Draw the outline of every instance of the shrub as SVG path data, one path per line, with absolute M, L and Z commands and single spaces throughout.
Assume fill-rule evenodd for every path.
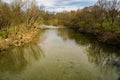
M 6 37 L 7 33 L 8 32 L 4 30 L 0 30 L 0 36 L 2 37 Z
M 105 30 L 106 31 L 111 29 L 111 27 L 110 22 L 103 22 L 102 27 L 103 25 L 103 30 Z
M 80 27 L 82 27 L 86 25 L 86 22 L 85 21 L 81 21 L 76 24 Z

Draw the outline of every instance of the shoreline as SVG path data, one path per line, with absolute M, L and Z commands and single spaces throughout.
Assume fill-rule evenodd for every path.
M 9 33 L 8 38 L 0 38 L 0 51 L 3 51 L 8 49 L 12 47 L 15 47 L 24 45 L 34 41 L 38 40 L 38 37 L 37 37 L 39 33 L 40 29 L 39 27 L 30 28 L 30 29 L 24 27 L 23 29 L 23 27 L 16 33 Z
M 120 44 L 119 46 L 120 42 L 119 37 L 116 35 L 110 32 L 99 33 L 95 33 L 90 31 L 90 32 L 80 30 L 78 27 L 78 29 L 76 28 L 69 27 L 72 29 L 76 30 L 80 33 L 84 34 L 85 35 L 91 36 L 95 38 L 97 38 L 95 39 L 101 43 L 105 44 L 109 46 L 113 46 L 119 48 L 120 48 Z M 111 35 L 112 35 L 112 36 L 111 37 Z
M 120 48 L 120 44 L 119 46 L 120 42 L 119 36 L 116 35 L 111 32 L 107 31 L 102 33 L 98 32 L 97 33 L 92 31 L 88 31 L 80 30 L 80 28 L 68 27 L 65 28 L 70 28 L 79 32 L 80 33 L 84 34 L 85 35 L 91 36 L 95 38 L 97 38 L 95 39 L 101 43 L 105 44 L 109 46 L 113 46 L 119 48 Z M 58 24 L 57 26 L 59 26 Z M 64 27 L 65 27 L 65 26 L 64 25 Z

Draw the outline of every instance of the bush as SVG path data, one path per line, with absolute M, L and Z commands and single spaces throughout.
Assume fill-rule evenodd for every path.
M 103 30 L 105 30 L 106 31 L 111 29 L 111 27 L 110 22 L 103 22 L 102 27 L 103 25 Z
M 102 26 L 101 25 L 100 23 L 96 23 L 96 25 L 94 25 L 98 28 Z
M 0 30 L 0 36 L 2 37 L 6 37 L 7 33 L 8 32 L 4 30 Z
M 82 27 L 86 25 L 86 22 L 85 21 L 81 21 L 76 24 L 80 27 Z

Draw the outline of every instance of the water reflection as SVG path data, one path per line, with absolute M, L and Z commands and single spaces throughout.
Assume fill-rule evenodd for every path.
M 87 54 L 89 62 L 90 62 L 96 65 L 101 71 L 102 72 L 105 74 L 110 74 L 117 73 L 117 77 L 118 76 L 120 75 L 120 50 L 114 47 L 108 46 L 104 44 L 100 43 L 95 40 L 95 38 L 86 36 L 72 30 L 68 29 L 58 29 L 58 36 L 60 36 L 64 39 L 62 40 L 66 40 L 70 39 L 73 40 L 78 44 L 76 45 L 82 46 L 80 45 L 85 46 L 85 48 L 87 52 L 86 54 Z M 112 70 L 116 72 L 111 72 Z M 108 80 L 107 78 L 106 80 Z M 111 80 L 113 80 L 112 78 Z
M 0 55 L 0 72 L 6 72 L 15 73 L 19 73 L 26 68 L 26 66 L 33 63 L 33 62 L 38 60 L 44 55 L 42 49 L 36 44 L 27 44 L 29 45 L 14 48 L 7 51 L 1 52 Z

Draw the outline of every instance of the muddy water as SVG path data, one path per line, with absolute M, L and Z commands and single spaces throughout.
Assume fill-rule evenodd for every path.
M 0 52 L 0 80 L 120 80 L 120 51 L 114 48 L 106 46 L 103 44 L 99 43 L 93 38 L 83 35 L 73 30 L 65 28 L 61 29 L 45 29 L 40 32 L 40 39 L 38 42 L 29 44 L 24 46 L 18 47 L 13 48 L 8 50 L 9 51 Z

